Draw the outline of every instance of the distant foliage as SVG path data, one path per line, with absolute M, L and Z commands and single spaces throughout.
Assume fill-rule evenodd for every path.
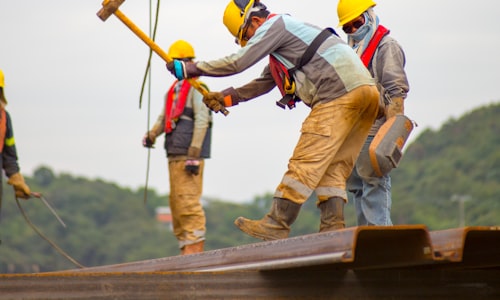
M 439 131 L 426 130 L 408 147 L 400 166 L 391 173 L 393 184 L 393 218 L 396 224 L 407 224 L 418 223 L 425 224 L 432 229 L 442 229 L 459 226 L 459 205 L 454 199 L 461 197 L 469 199 L 465 204 L 465 222 L 466 226 L 493 225 L 500 225 L 500 105 L 498 103 L 476 109 L 457 120 L 452 119 L 445 123 Z
M 459 226 L 459 206 L 456 197 L 466 197 L 464 221 L 467 226 L 500 226 L 500 117 L 500 104 L 493 104 L 473 110 L 458 120 L 448 120 L 439 131 L 425 130 L 412 144 L 408 145 L 400 166 L 391 173 L 393 184 L 393 205 L 392 216 L 394 224 L 425 224 L 431 231 Z M 155 207 L 168 205 L 168 195 L 159 195 L 153 190 L 148 191 L 147 203 L 144 203 L 144 189 L 133 191 L 102 180 L 91 180 L 66 174 L 55 174 L 48 166 L 40 166 L 31 177 L 24 176 L 33 191 L 41 191 L 68 227 L 64 229 L 39 199 L 19 200 L 22 208 L 31 221 L 48 237 L 79 263 L 85 266 L 95 266 L 122 263 L 178 255 L 179 251 L 177 241 L 169 228 L 156 222 Z M 29 227 L 17 206 L 12 189 L 4 181 L 0 229 L 0 273 L 26 273 L 73 269 L 77 267 L 59 253 Z M 203 199 L 207 220 L 206 250 L 211 250 L 259 242 L 239 231 L 232 222 L 239 216 L 255 219 L 263 217 L 271 205 L 272 197 L 271 193 L 254 197 L 253 201 L 243 204 L 236 204 L 224 199 Z M 292 227 L 291 236 L 295 236 L 317 232 L 319 228 L 319 211 L 316 206 L 316 198 L 313 194 L 302 208 L 298 218 Z M 350 202 L 346 207 L 346 226 L 356 226 L 354 206 Z

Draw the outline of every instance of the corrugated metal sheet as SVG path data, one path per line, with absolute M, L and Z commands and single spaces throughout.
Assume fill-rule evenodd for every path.
M 333 232 L 314 234 L 268 242 L 264 242 L 217 250 L 186 256 L 176 256 L 137 262 L 48 273 L 9 275 L 0 275 L 0 299 L 253 299 L 257 298 L 282 299 L 360 299 L 500 299 L 500 227 L 468 227 L 439 231 L 428 231 L 425 225 L 353 227 Z

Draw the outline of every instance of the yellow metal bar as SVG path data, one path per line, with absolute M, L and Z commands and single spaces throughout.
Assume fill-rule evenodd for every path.
M 133 32 L 167 63 L 172 62 L 172 58 L 163 50 L 147 35 L 138 27 L 126 16 L 118 9 L 114 13 L 117 18 L 119 19 Z M 190 78 L 192 79 L 187 79 L 190 84 L 195 88 L 204 96 L 206 96 L 208 92 L 197 80 Z M 229 114 L 229 111 L 224 108 L 220 111 L 225 115 Z

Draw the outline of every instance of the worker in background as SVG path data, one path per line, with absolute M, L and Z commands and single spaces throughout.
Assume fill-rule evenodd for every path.
M 151 148 L 154 144 L 157 137 L 165 132 L 165 148 L 168 161 L 170 188 L 169 203 L 172 215 L 174 233 L 179 243 L 182 255 L 203 252 L 206 229 L 206 218 L 201 202 L 204 166 L 204 159 L 210 158 L 211 142 L 211 112 L 202 101 L 203 96 L 185 80 L 178 80 L 173 83 L 166 95 L 165 108 L 150 131 L 144 136 L 143 146 Z M 195 57 L 194 49 L 189 43 L 183 40 L 178 40 L 171 45 L 168 53 L 170 57 L 185 62 L 192 62 Z
M 25 182 L 20 170 L 15 143 L 12 122 L 9 114 L 6 110 L 7 101 L 4 88 L 5 86 L 4 74 L 0 68 L 0 139 L 1 165 L 8 179 L 8 184 L 13 186 L 16 197 L 24 199 L 30 199 L 31 193 L 29 186 Z M 3 185 L 0 184 L 0 190 Z
M 231 0 L 227 6 L 223 18 L 224 24 L 242 48 L 234 54 L 213 61 L 185 62 L 175 60 L 166 67 L 178 78 L 204 76 L 229 76 L 243 71 L 269 55 L 270 61 L 259 77 L 238 88 L 231 87 L 221 92 L 210 92 L 204 98 L 204 102 L 214 111 L 252 99 L 267 93 L 277 86 L 284 92 L 284 99 L 290 100 L 283 106 L 294 107 L 293 101 L 301 101 L 312 109 L 302 125 L 300 138 L 289 161 L 288 168 L 275 191 L 271 208 L 261 220 L 251 220 L 241 217 L 235 219 L 235 225 L 250 236 L 265 240 L 274 240 L 288 237 L 291 225 L 295 220 L 303 204 L 314 191 L 318 197 L 317 204 L 321 212 L 320 232 L 344 228 L 344 204 L 347 200 L 346 181 L 379 110 L 378 100 L 379 95 L 373 79 L 352 49 L 329 29 L 324 29 L 299 21 L 287 14 L 270 14 L 263 2 L 252 0 Z M 286 75 L 291 73 L 290 68 L 302 65 L 293 75 L 283 80 Z M 311 55 L 308 60 L 302 57 L 306 52 Z M 312 41 L 321 36 L 320 43 Z
M 381 101 L 385 107 L 385 114 L 376 120 L 371 129 L 347 184 L 348 190 L 352 193 L 357 215 L 357 225 L 392 225 L 390 213 L 392 201 L 391 196 L 391 178 L 387 173 L 381 177 L 375 174 L 369 155 L 369 146 L 379 128 L 384 122 L 397 114 L 404 114 L 404 101 L 409 90 L 409 86 L 404 68 L 405 64 L 405 55 L 402 48 L 395 39 L 390 36 L 388 30 L 383 26 L 379 24 L 379 19 L 372 8 L 377 4 L 372 0 L 339 0 L 337 9 L 339 24 L 347 35 L 349 44 L 361 58 L 376 81 L 380 93 Z

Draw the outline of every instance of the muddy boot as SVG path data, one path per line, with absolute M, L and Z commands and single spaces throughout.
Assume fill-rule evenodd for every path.
M 260 220 L 250 220 L 243 217 L 237 218 L 234 223 L 239 229 L 253 237 L 267 241 L 272 240 L 287 238 L 290 231 L 290 226 L 296 219 L 301 207 L 302 206 L 286 199 L 274 197 L 270 211 Z
M 344 199 L 337 197 L 330 197 L 327 201 L 321 202 L 318 206 L 320 209 L 320 215 L 321 219 L 320 228 L 319 232 L 325 232 L 332 231 L 345 228 L 344 215 Z
M 181 255 L 187 255 L 192 254 L 199 253 L 203 252 L 204 246 L 204 241 L 201 241 L 193 244 L 185 245 L 181 250 Z

